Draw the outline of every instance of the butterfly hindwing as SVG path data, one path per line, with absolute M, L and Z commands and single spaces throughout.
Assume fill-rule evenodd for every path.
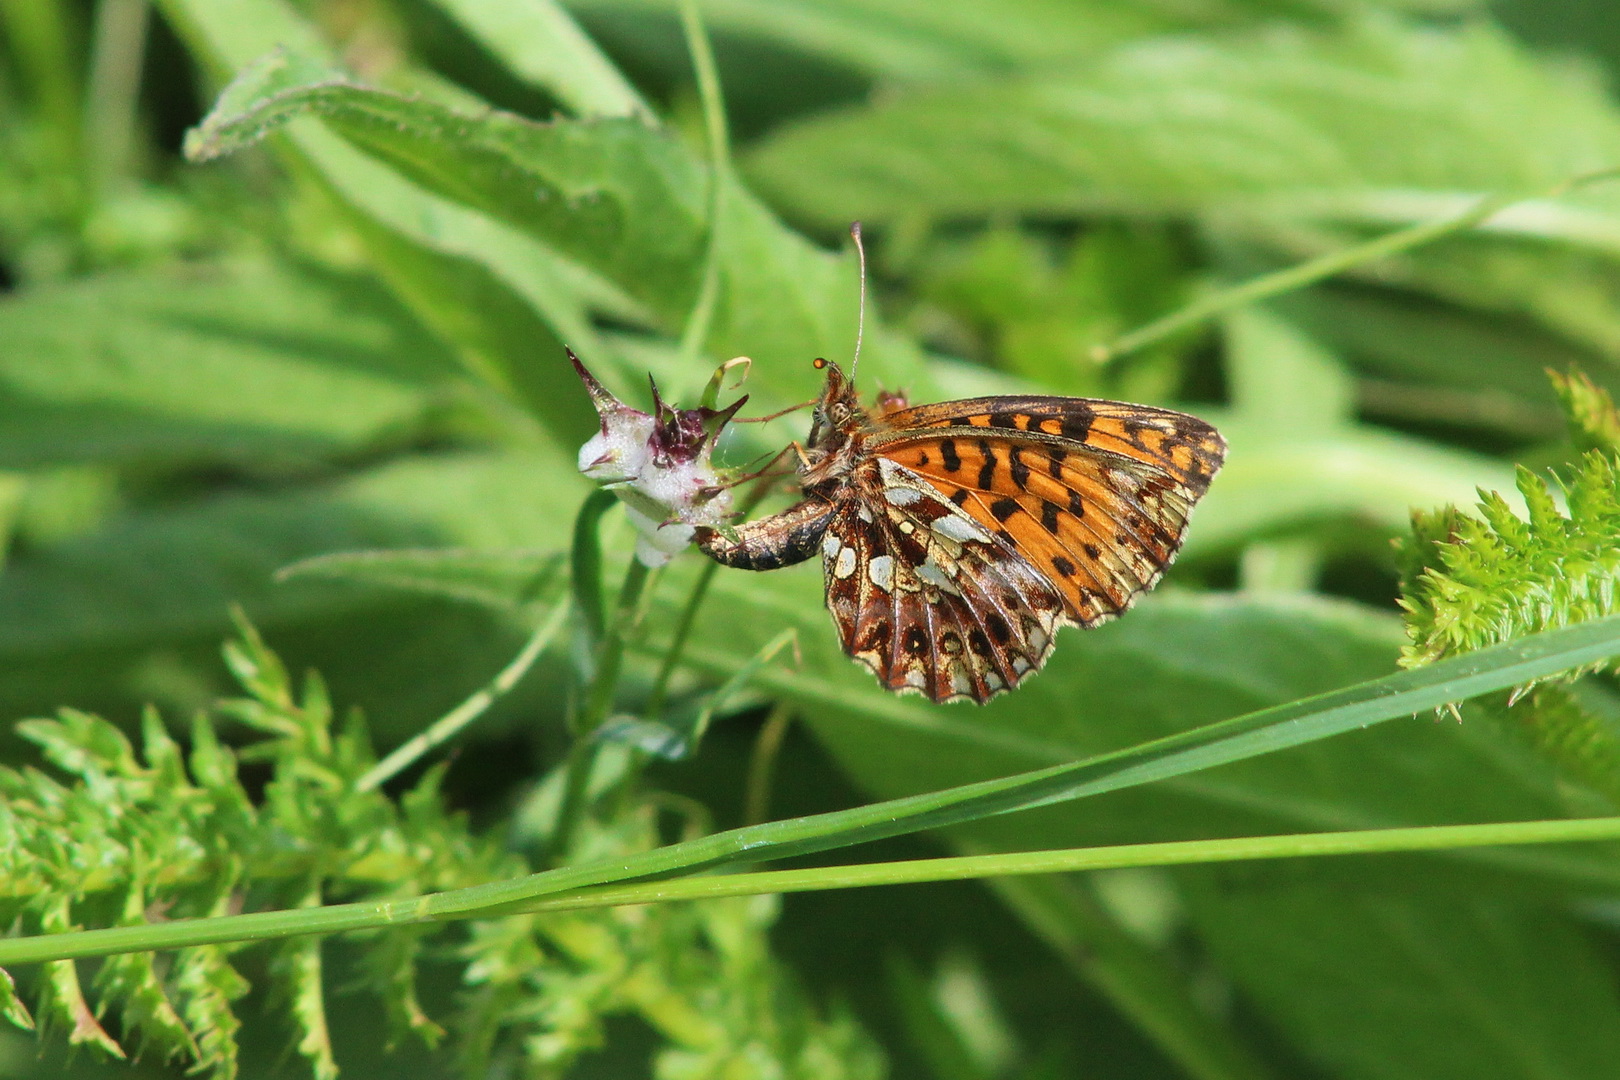
M 926 482 L 916 477 L 906 484 L 882 484 L 875 463 L 858 476 L 849 496 L 830 522 L 823 544 L 827 602 L 846 652 L 869 668 L 891 690 L 920 692 L 939 702 L 966 698 L 982 701 L 1017 684 L 1042 665 L 1051 651 L 1055 629 L 1065 621 L 1063 598 L 1049 580 L 1000 545 L 965 512 L 947 502 Z

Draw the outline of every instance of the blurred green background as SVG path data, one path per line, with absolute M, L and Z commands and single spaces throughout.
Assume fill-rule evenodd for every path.
M 1232 450 L 1164 587 L 1114 627 L 1065 635 L 1046 673 L 984 710 L 885 697 L 837 653 L 813 565 L 775 575 L 720 574 L 680 685 L 688 704 L 785 625 L 799 626 L 803 656 L 712 734 L 695 760 L 658 765 L 653 778 L 734 825 L 763 707 L 786 701 L 800 718 L 779 761 L 772 816 L 813 812 L 1063 761 L 1389 672 L 1401 641 L 1393 548 L 1410 512 L 1512 487 L 1513 463 L 1547 466 L 1568 456 L 1563 421 L 1544 370 L 1576 368 L 1620 388 L 1620 182 L 1544 198 L 1561 181 L 1620 164 L 1620 9 L 1584 0 L 706 0 L 734 152 L 715 320 L 695 362 L 675 347 L 702 279 L 709 155 L 679 13 L 660 0 L 48 0 L 0 0 L 0 711 L 9 721 L 70 704 L 126 723 L 149 701 L 180 719 L 227 689 L 217 649 L 239 604 L 295 670 L 314 666 L 391 746 L 487 682 L 524 640 L 525 608 L 277 571 L 324 552 L 451 547 L 513 560 L 564 549 L 586 484 L 574 456 L 596 421 L 561 351 L 566 341 L 627 401 L 646 406 L 645 373 L 689 406 L 718 361 L 748 354 L 753 415 L 812 395 L 811 356 L 846 357 L 853 343 L 856 277 L 844 229 L 864 220 L 873 264 L 865 389 L 904 388 L 915 402 L 999 391 L 1115 397 L 1188 409 L 1219 424 Z M 1596 847 L 1454 861 L 1436 857 L 800 897 L 788 903 L 772 942 L 818 1000 L 848 1002 L 899 1077 L 1602 1078 L 1620 1058 L 1614 851 Z M 1164 786 L 986 823 L 943 842 L 971 851 L 1561 815 L 1608 805 L 1483 712 L 1459 726 L 1425 718 Z M 204 165 L 185 161 L 181 142 L 232 78 L 278 46 L 408 100 L 397 128 L 359 111 L 300 118 L 261 144 Z M 1486 194 L 1525 196 L 1484 228 L 1371 264 L 1104 364 L 1093 348 L 1214 290 L 1399 227 L 1455 214 Z M 564 750 L 565 660 L 560 649 L 455 748 L 450 797 L 493 829 Z M 735 463 L 804 434 L 802 414 L 736 434 L 723 451 Z M 52 1075 L 68 1066 L 0 1034 L 0 1074 Z M 360 1032 L 342 1060 L 352 1075 L 398 1075 Z M 663 610 L 679 603 L 697 565 L 688 555 L 661 580 Z M 626 677 L 626 709 L 647 691 L 654 661 L 640 656 Z M 254 1069 L 297 1075 L 268 1033 Z M 483 115 L 489 106 L 557 126 L 532 129 Z M 577 1075 L 637 1075 L 610 1055 Z M 884 845 L 887 856 L 941 851 L 921 841 Z M 33 752 L 6 733 L 0 756 L 21 763 Z M 1603 717 L 1620 717 L 1606 683 L 1594 689 Z

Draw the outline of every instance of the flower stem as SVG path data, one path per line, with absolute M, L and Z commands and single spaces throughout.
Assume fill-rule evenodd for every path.
M 592 667 L 593 674 L 586 693 L 586 703 L 574 722 L 574 741 L 569 754 L 563 797 L 551 846 L 554 857 L 561 858 L 568 850 L 585 808 L 590 778 L 600 744 L 595 735 L 610 710 L 616 692 L 629 628 L 638 621 L 641 601 L 652 574 L 647 565 L 637 558 L 632 558 L 619 593 L 613 616 L 600 640 Z
M 429 727 L 399 746 L 360 778 L 357 784 L 359 790 L 374 790 L 409 767 L 429 752 L 451 739 L 518 683 L 560 630 L 572 606 L 564 600 L 556 604 L 548 617 L 543 620 L 514 659 L 486 685 Z
M 730 175 L 730 148 L 723 96 L 712 51 L 696 0 L 681 0 L 679 5 L 682 26 L 694 69 L 705 122 L 710 175 L 707 249 L 698 295 L 685 326 L 680 343 L 680 356 L 683 362 L 693 362 L 699 357 L 708 337 L 719 292 L 721 235 Z

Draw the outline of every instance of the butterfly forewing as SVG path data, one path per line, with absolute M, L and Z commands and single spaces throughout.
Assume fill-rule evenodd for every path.
M 1172 411 L 1091 399 L 1002 397 L 924 406 L 882 416 L 872 431 L 871 452 L 886 464 L 886 475 L 915 474 L 964 511 L 1008 549 L 1032 563 L 1061 590 L 1068 615 L 1083 626 L 1096 625 L 1128 607 L 1136 595 L 1156 583 L 1182 543 L 1191 507 L 1207 488 L 1224 455 L 1224 444 L 1213 428 L 1196 418 Z

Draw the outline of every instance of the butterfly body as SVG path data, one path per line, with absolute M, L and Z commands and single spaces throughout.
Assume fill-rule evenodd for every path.
M 1225 444 L 1213 427 L 1184 413 L 1095 399 L 1030 396 L 989 397 L 911 407 L 889 394 L 871 412 L 861 407 L 853 385 L 834 364 L 817 361 L 828 372 L 808 441 L 800 450 L 799 479 L 804 499 L 778 514 L 723 530 L 699 528 L 695 539 L 707 555 L 726 565 L 769 570 L 822 554 L 827 604 L 847 653 L 870 669 L 889 690 L 921 692 L 936 701 L 984 700 L 1016 686 L 1045 663 L 1061 625 L 1095 626 L 1125 610 L 1139 593 L 1155 584 L 1183 541 L 1188 514 L 1224 460 Z

